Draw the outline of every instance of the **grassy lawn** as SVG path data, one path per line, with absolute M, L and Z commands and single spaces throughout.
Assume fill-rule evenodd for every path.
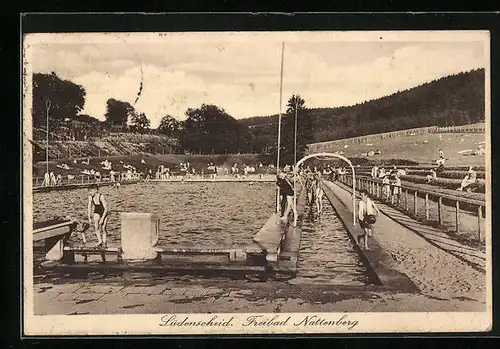
M 358 144 L 350 145 L 346 148 L 341 146 L 333 149 L 326 149 L 323 151 L 343 151 L 346 158 L 355 157 L 361 157 L 363 153 L 380 150 L 381 154 L 365 158 L 370 160 L 377 161 L 392 159 L 402 159 L 411 160 L 423 164 L 435 163 L 435 161 L 438 157 L 438 150 L 442 149 L 447 160 L 446 166 L 485 166 L 485 156 L 465 156 L 458 152 L 469 149 L 476 150 L 479 142 L 485 141 L 485 134 L 478 134 L 444 133 L 442 134 L 431 134 L 385 139 L 362 144 Z

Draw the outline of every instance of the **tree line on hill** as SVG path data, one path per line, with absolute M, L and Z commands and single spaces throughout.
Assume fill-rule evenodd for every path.
M 320 142 L 366 135 L 435 125 L 440 126 L 461 125 L 484 121 L 485 99 L 485 69 L 477 69 L 469 72 L 460 73 L 435 80 L 431 82 L 378 99 L 364 102 L 352 106 L 333 108 L 317 108 L 304 110 L 305 118 L 309 118 L 312 129 L 312 142 Z M 247 118 L 239 121 L 249 127 L 254 136 L 255 149 L 264 150 L 273 143 L 277 135 L 278 115 Z
M 84 108 L 86 92 L 83 87 L 70 81 L 59 78 L 55 73 L 47 74 L 35 73 L 33 77 L 33 123 L 35 140 L 43 140 L 45 136 L 47 113 L 46 101 L 50 99 L 49 120 L 50 133 L 63 140 L 85 140 L 89 137 L 101 137 L 112 132 L 153 133 L 177 139 L 182 150 L 187 153 L 202 154 L 259 153 L 277 157 L 278 115 L 256 117 L 237 120 L 219 106 L 203 104 L 198 108 L 190 108 L 185 112 L 186 120 L 180 121 L 169 115 L 165 115 L 156 129 L 152 129 L 149 118 L 128 102 L 110 98 L 106 101 L 105 121 L 81 113 Z M 282 115 L 282 126 L 280 156 L 280 163 L 292 163 L 295 156 L 299 159 L 303 156 L 309 143 L 318 142 L 434 125 L 442 126 L 467 124 L 484 120 L 484 68 L 442 78 L 392 95 L 346 107 L 330 108 L 306 108 L 305 101 L 300 95 L 293 95 L 288 99 L 286 112 Z M 294 135 L 297 130 L 297 144 Z M 297 145 L 297 155 L 293 151 Z
M 246 153 L 254 152 L 253 145 L 253 136 L 247 126 L 240 123 L 219 106 L 202 104 L 200 108 L 190 108 L 184 113 L 188 118 L 184 121 L 179 121 L 169 115 L 164 116 L 156 129 L 152 129 L 150 121 L 144 113 L 138 111 L 128 102 L 110 98 L 106 102 L 105 121 L 81 113 L 84 108 L 86 92 L 83 87 L 71 81 L 59 78 L 55 73 L 47 74 L 35 73 L 33 77 L 33 116 L 34 142 L 45 140 L 48 119 L 50 140 L 86 140 L 90 137 L 102 137 L 110 133 L 150 133 L 163 135 L 178 140 L 182 150 L 188 153 L 205 154 L 223 154 Z M 50 100 L 50 105 L 45 104 Z

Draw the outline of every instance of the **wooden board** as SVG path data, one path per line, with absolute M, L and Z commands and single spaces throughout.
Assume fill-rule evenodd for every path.
M 62 238 L 66 235 L 71 233 L 71 228 L 69 225 L 73 223 L 71 223 L 65 226 L 60 226 L 55 228 L 38 231 L 34 231 L 33 234 L 33 241 L 35 242 L 44 240 L 49 238 L 58 237 Z
M 87 246 L 81 245 L 83 246 L 66 246 L 64 247 L 64 251 L 68 251 L 78 253 L 103 253 L 101 252 L 108 253 L 117 253 L 121 250 L 120 249 L 119 247 L 105 247 L 107 248 L 97 247 Z

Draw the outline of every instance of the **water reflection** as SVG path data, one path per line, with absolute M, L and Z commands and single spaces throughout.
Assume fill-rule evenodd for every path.
M 118 188 L 104 187 L 99 190 L 106 196 L 111 212 L 108 223 L 109 243 L 119 244 L 120 220 L 119 212 L 147 212 L 157 214 L 160 219 L 160 245 L 179 244 L 183 245 L 222 246 L 246 245 L 274 211 L 274 185 L 270 183 L 191 183 L 142 183 Z M 87 220 L 87 189 L 33 193 L 34 221 L 40 221 L 59 215 L 68 215 L 80 220 Z M 80 242 L 80 237 L 74 234 L 69 242 Z M 94 238 L 93 232 L 87 232 L 88 239 Z

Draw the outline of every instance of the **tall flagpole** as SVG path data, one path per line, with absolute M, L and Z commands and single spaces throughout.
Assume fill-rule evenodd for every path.
M 282 108 L 282 94 L 283 76 L 284 54 L 284 42 L 282 42 L 281 62 L 280 79 L 280 91 L 279 112 L 278 127 L 277 154 L 277 173 L 279 173 L 280 169 L 280 159 L 281 137 L 281 130 Z M 277 190 L 276 201 L 277 205 L 276 206 L 276 213 L 277 211 L 280 215 L 280 206 L 281 208 L 279 197 L 279 189 Z
M 294 125 L 295 123 L 294 136 L 294 189 L 294 195 L 293 200 L 294 200 L 293 204 L 294 212 L 294 226 L 295 226 L 297 222 L 296 211 L 297 195 L 297 191 L 296 180 L 298 175 L 297 160 L 297 136 L 298 106 L 298 100 L 296 95 L 294 93 L 295 101 L 295 120 Z
M 49 111 L 51 104 L 51 102 L 49 98 L 47 98 L 45 102 L 46 106 L 46 173 L 49 173 L 49 161 L 48 157 L 49 147 Z

